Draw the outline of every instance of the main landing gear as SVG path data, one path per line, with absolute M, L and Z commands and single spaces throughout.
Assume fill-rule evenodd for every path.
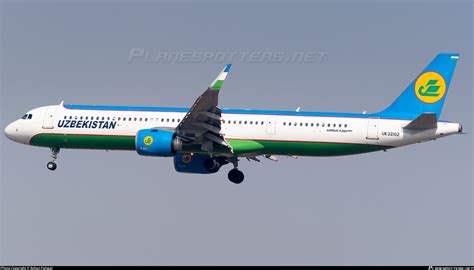
M 237 158 L 233 158 L 228 160 L 232 163 L 233 163 L 234 167 L 233 169 L 229 171 L 228 175 L 228 179 L 232 182 L 236 184 L 238 184 L 242 183 L 244 179 L 244 175 L 242 171 L 238 170 L 238 160 Z
M 47 163 L 47 168 L 52 171 L 53 171 L 57 168 L 57 164 L 55 162 L 58 157 L 58 155 L 60 151 L 60 149 L 58 148 L 53 147 L 52 149 L 51 147 L 51 156 L 53 160 Z

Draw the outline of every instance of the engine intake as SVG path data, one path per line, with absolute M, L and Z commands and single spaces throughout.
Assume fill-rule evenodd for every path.
M 137 132 L 135 144 L 137 153 L 141 155 L 148 156 L 160 156 L 165 157 L 174 156 L 176 152 L 182 150 L 182 141 L 176 136 L 174 132 L 165 130 L 151 129 L 144 129 Z

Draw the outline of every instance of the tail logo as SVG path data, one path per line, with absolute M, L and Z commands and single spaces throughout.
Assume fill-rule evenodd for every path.
M 415 87 L 415 93 L 419 100 L 425 103 L 436 103 L 444 97 L 446 90 L 446 84 L 444 79 L 439 73 L 433 72 L 426 72 L 419 76 L 420 77 L 416 80 Z
M 153 139 L 152 136 L 146 136 L 143 141 L 145 145 L 149 146 L 153 143 Z

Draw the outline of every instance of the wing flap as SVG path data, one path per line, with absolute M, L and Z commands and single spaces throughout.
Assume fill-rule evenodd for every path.
M 205 122 L 193 122 L 192 125 L 194 125 L 196 127 L 200 127 L 212 132 L 216 134 L 220 134 L 220 128 L 217 127 L 213 125 L 209 124 Z

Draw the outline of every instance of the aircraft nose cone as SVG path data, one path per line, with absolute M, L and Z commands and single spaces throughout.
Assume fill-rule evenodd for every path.
M 9 124 L 4 130 L 4 132 L 7 138 L 11 139 L 9 140 L 15 140 L 13 139 L 14 135 L 15 129 L 13 126 L 13 123 Z

